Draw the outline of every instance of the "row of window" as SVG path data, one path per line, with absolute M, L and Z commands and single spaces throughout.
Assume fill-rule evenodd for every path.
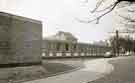
M 79 51 L 84 52 L 88 51 L 93 52 L 103 52 L 107 50 L 109 48 L 105 47 L 96 46 L 92 47 L 94 46 L 89 47 L 91 46 L 86 46 L 85 44 L 85 46 L 78 44 L 74 44 L 70 43 L 72 44 L 68 43 L 62 43 L 56 42 L 58 43 L 48 43 L 47 49 L 51 51 L 51 50 L 60 51 Z

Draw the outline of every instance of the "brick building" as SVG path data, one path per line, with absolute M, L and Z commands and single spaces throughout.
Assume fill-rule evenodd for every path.
M 41 53 L 41 49 L 42 31 L 42 25 L 41 21 L 39 21 L 23 17 L 10 14 L 2 12 L 0 12 L 0 65 L 5 64 L 26 64 L 24 63 L 36 64 L 41 62 L 41 58 L 40 57 Z

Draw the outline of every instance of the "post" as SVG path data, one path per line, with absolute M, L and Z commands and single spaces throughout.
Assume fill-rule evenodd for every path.
M 119 33 L 117 29 L 116 32 L 116 56 L 119 56 Z

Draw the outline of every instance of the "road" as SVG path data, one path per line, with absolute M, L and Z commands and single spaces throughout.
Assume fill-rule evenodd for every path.
M 112 71 L 111 74 L 107 75 L 106 76 L 92 82 L 86 82 L 89 83 L 135 83 L 135 56 L 131 56 L 127 57 L 113 59 L 112 61 L 110 61 L 111 65 L 112 63 L 114 67 L 113 73 Z
M 110 64 L 108 64 L 108 59 L 98 59 L 94 60 L 85 60 L 84 63 L 85 64 L 85 68 L 72 72 L 68 73 L 66 73 L 59 75 L 46 78 L 32 81 L 24 82 L 25 83 L 86 83 L 90 81 L 98 79 L 106 75 L 107 74 L 108 74 L 113 70 L 113 66 Z
M 23 82 L 26 83 L 135 83 L 135 56 L 127 56 L 125 57 L 121 57 L 102 59 L 90 60 L 90 61 L 88 60 L 84 61 L 84 63 L 86 67 L 80 70 L 79 70 L 72 72 L 59 75 L 50 77 L 43 79 L 41 79 L 33 81 Z

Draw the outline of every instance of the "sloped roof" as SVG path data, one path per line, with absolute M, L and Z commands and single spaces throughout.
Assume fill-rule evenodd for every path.
M 47 37 L 44 39 L 53 40 L 65 41 L 76 42 L 77 42 L 77 38 L 70 33 L 68 32 L 59 31 L 59 32 L 54 35 Z

